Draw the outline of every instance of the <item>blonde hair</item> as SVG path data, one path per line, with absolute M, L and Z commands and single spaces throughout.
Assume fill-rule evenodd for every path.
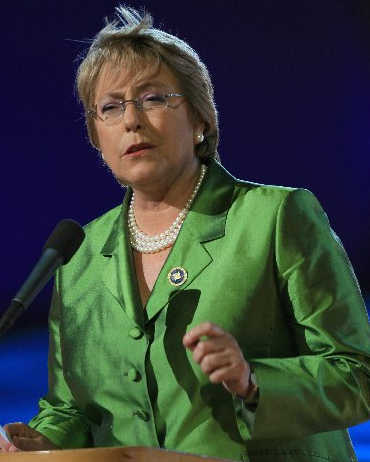
M 197 54 L 187 43 L 175 36 L 158 29 L 153 28 L 153 21 L 151 16 L 147 11 L 140 15 L 135 9 L 119 5 L 116 9 L 116 19 L 105 26 L 96 36 L 79 66 L 77 73 L 76 84 L 79 97 L 85 109 L 86 123 L 90 141 L 95 148 L 99 149 L 99 144 L 96 133 L 93 118 L 87 115 L 94 102 L 97 81 L 104 65 L 109 64 L 120 67 L 124 64 L 132 72 L 154 63 L 159 67 L 163 63 L 168 66 L 179 82 L 181 89 L 196 120 L 205 123 L 204 140 L 194 148 L 197 156 L 201 159 L 213 158 L 220 160 L 217 150 L 219 139 L 219 132 L 217 112 L 214 100 L 214 91 L 208 70 Z

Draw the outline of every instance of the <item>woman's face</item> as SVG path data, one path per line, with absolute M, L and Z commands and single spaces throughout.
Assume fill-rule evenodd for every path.
M 202 124 L 196 126 L 191 117 L 189 108 L 183 97 L 174 97 L 169 100 L 170 107 L 145 111 L 139 111 L 133 103 L 127 104 L 124 114 L 117 124 L 108 126 L 98 118 L 95 122 L 95 126 L 100 148 L 106 162 L 119 182 L 130 185 L 134 188 L 164 187 L 173 183 L 184 172 L 190 168 L 194 169 L 198 162 L 194 152 L 197 136 L 202 130 Z M 162 64 L 156 73 L 145 72 L 136 77 L 107 66 L 103 69 L 97 84 L 95 98 L 98 114 L 107 103 L 137 98 L 155 92 L 163 94 L 170 93 L 181 93 L 180 85 L 174 75 L 166 65 Z M 137 145 L 146 142 L 150 147 L 130 152 Z

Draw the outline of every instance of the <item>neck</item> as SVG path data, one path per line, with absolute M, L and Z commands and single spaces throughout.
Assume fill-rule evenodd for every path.
M 190 195 L 199 176 L 200 170 L 200 161 L 196 157 L 191 165 L 187 165 L 186 169 L 181 170 L 176 176 L 169 178 L 165 178 L 153 185 L 147 185 L 138 187 L 134 186 L 132 188 L 135 194 L 135 212 L 140 213 L 142 212 L 146 213 L 151 211 L 155 213 L 171 208 L 175 208 L 180 211 L 185 204 L 188 196 Z
M 150 235 L 156 234 L 161 232 L 171 225 L 179 213 L 185 206 L 192 193 L 200 175 L 200 163 L 197 158 L 190 168 L 188 167 L 186 171 L 182 171 L 177 177 L 172 179 L 166 186 L 160 185 L 151 193 L 147 190 L 133 188 L 135 195 L 135 213 L 136 223 L 143 232 Z

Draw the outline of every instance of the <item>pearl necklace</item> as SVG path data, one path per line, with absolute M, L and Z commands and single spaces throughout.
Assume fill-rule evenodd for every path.
M 143 233 L 139 228 L 136 222 L 134 210 L 135 195 L 133 191 L 128 212 L 128 226 L 130 237 L 130 243 L 133 248 L 139 252 L 144 253 L 156 253 L 172 245 L 175 241 L 178 235 L 182 225 L 188 213 L 192 203 L 203 181 L 207 168 L 204 164 L 202 164 L 199 178 L 190 197 L 187 201 L 184 208 L 179 213 L 174 221 L 169 228 L 159 234 L 152 236 Z

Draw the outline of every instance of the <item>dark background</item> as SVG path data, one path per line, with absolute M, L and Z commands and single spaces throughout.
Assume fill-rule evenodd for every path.
M 219 150 L 224 166 L 238 177 L 264 183 L 306 187 L 316 194 L 329 216 L 332 226 L 341 238 L 352 262 L 365 297 L 370 293 L 370 185 L 369 177 L 370 39 L 370 1 L 342 0 L 324 0 L 186 1 L 147 0 L 145 5 L 154 17 L 155 25 L 180 36 L 194 47 L 208 66 L 213 79 L 220 118 L 221 142 Z M 19 0 L 1 7 L 2 107 L 1 115 L 2 139 L 2 179 L 0 189 L 2 200 L 1 236 L 3 244 L 2 261 L 3 269 L 0 281 L 0 310 L 4 309 L 38 258 L 43 244 L 56 223 L 62 218 L 71 217 L 84 224 L 120 202 L 123 192 L 100 162 L 97 153 L 88 145 L 81 108 L 74 92 L 74 77 L 78 62 L 77 56 L 86 49 L 86 39 L 92 38 L 102 26 L 104 16 L 112 16 L 115 1 Z M 21 369 L 27 361 L 27 350 L 23 348 L 27 328 L 46 325 L 50 291 L 50 284 L 18 325 L 14 335 L 21 343 L 19 360 Z M 0 424 L 13 416 L 0 414 Z M 137 8 L 144 5 L 133 0 L 130 5 Z
M 369 2 L 321 0 L 293 1 L 190 1 L 179 3 L 147 0 L 146 7 L 153 14 L 156 25 L 187 40 L 199 53 L 208 66 L 213 77 L 221 127 L 220 154 L 224 165 L 238 177 L 263 183 L 306 187 L 315 193 L 328 213 L 332 226 L 343 241 L 365 294 L 370 292 L 370 186 L 369 176 L 370 40 Z M 2 7 L 2 24 L 6 32 L 2 37 L 2 177 L 1 186 L 2 208 L 3 274 L 0 280 L 0 303 L 4 308 L 38 257 L 43 244 L 53 227 L 61 218 L 70 217 L 84 224 L 121 201 L 122 191 L 100 163 L 96 151 L 88 146 L 82 111 L 74 91 L 74 77 L 78 62 L 77 58 L 86 48 L 86 39 L 92 38 L 101 27 L 105 16 L 111 16 L 117 1 L 22 0 Z M 32 308 L 32 319 L 45 320 L 49 293 L 44 292 Z M 143 4 L 132 1 L 131 6 L 139 7 Z

